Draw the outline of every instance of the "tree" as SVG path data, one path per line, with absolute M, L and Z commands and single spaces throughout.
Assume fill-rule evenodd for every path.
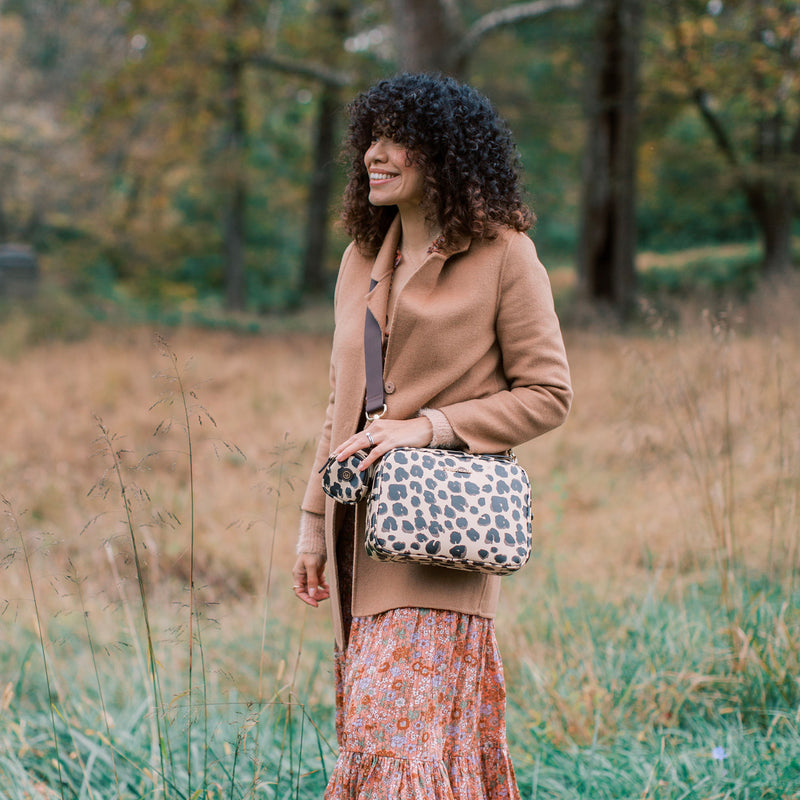
M 83 0 L 81 4 L 55 3 L 42 0 L 8 0 L 0 8 L 0 210 L 0 240 L 21 240 L 43 245 L 48 219 L 58 219 L 60 228 L 72 226 L 78 218 L 88 221 L 104 206 L 101 177 L 91 153 L 80 138 L 80 123 L 71 112 L 68 99 L 80 93 L 82 76 L 91 68 L 98 73 L 116 63 L 119 41 L 114 28 L 114 16 L 100 0 Z
M 245 309 L 245 272 L 244 255 L 246 232 L 247 185 L 246 174 L 246 158 L 248 150 L 248 141 L 245 76 L 245 58 L 237 33 L 243 28 L 244 5 L 243 0 L 228 0 L 224 13 L 226 28 L 224 62 L 222 68 L 226 126 L 224 146 L 224 159 L 227 164 L 222 190 L 223 202 L 223 235 L 226 265 L 225 274 L 226 303 L 229 309 L 240 310 Z
M 641 0 L 600 0 L 592 6 L 596 21 L 596 55 L 589 68 L 588 131 L 584 161 L 582 218 L 578 258 L 581 284 L 585 295 L 593 301 L 607 302 L 624 318 L 631 310 L 635 285 L 635 189 L 637 98 L 639 46 L 642 15 Z M 464 23 L 461 8 L 452 0 L 391 0 L 400 65 L 411 70 L 436 70 L 462 76 L 481 39 L 497 29 L 557 10 L 577 7 L 582 3 L 571 0 L 544 0 L 516 3 L 481 16 L 468 28 Z
M 465 23 L 464 12 L 455 0 L 390 0 L 395 36 L 398 66 L 402 69 L 414 72 L 440 72 L 463 78 L 469 62 L 481 40 L 492 31 L 557 10 L 577 8 L 583 0 L 537 0 L 510 4 L 503 8 L 486 13 L 469 26 Z
M 800 19 L 797 3 L 786 0 L 750 0 L 736 3 L 719 0 L 662 0 L 670 33 L 660 55 L 669 62 L 665 67 L 671 76 L 673 91 L 695 106 L 718 149 L 732 170 L 759 230 L 763 248 L 763 271 L 771 275 L 791 268 L 791 227 L 800 207 Z
M 639 0 L 601 0 L 596 7 L 596 51 L 590 68 L 587 116 L 588 129 L 583 172 L 583 201 L 578 260 L 580 283 L 583 294 L 591 300 L 606 302 L 624 319 L 631 311 L 635 286 L 635 176 L 637 137 L 637 96 L 639 47 L 642 13 Z
M 286 208 L 287 202 L 297 203 L 295 192 L 281 195 L 276 186 L 285 179 L 288 165 L 300 167 L 296 156 L 278 152 L 281 142 L 271 137 L 270 126 L 282 127 L 277 93 L 286 104 L 311 110 L 314 93 L 318 96 L 312 167 L 304 165 L 304 175 L 312 175 L 308 191 L 303 288 L 319 289 L 325 284 L 323 269 L 335 144 L 332 122 L 340 104 L 339 90 L 352 79 L 334 67 L 344 50 L 343 42 L 349 23 L 349 3 L 344 0 L 320 0 L 321 14 L 310 19 L 305 6 L 286 0 L 264 4 L 241 0 L 141 0 L 130 8 L 124 27 L 140 51 L 112 80 L 98 85 L 99 106 L 94 125 L 95 141 L 125 178 L 116 182 L 126 196 L 125 213 L 117 217 L 117 232 L 127 251 L 152 247 L 153 236 L 134 235 L 134 225 L 154 202 L 174 213 L 150 220 L 149 227 L 162 226 L 168 218 L 185 233 L 171 236 L 166 230 L 157 238 L 161 272 L 170 260 L 173 247 L 179 260 L 214 266 L 220 258 L 227 308 L 241 310 L 254 295 L 267 295 L 253 279 L 256 272 L 269 282 L 269 268 L 275 268 L 276 296 L 287 297 L 300 282 L 297 268 L 287 275 L 285 250 L 279 241 L 270 253 L 254 251 L 256 240 L 264 247 L 264 225 L 279 229 L 274 238 L 285 239 L 289 232 L 277 221 L 286 213 L 297 227 L 296 243 L 301 243 L 301 215 Z M 312 133 L 311 115 L 304 110 L 302 128 L 292 130 L 292 151 Z M 268 154 L 282 178 L 277 182 L 264 158 Z M 194 216 L 192 221 L 175 212 L 178 202 Z M 192 222 L 195 230 L 188 253 L 186 232 Z M 260 231 L 247 230 L 254 220 L 262 226 Z M 139 260 L 155 264 L 152 253 Z M 172 271 L 180 269 L 172 260 Z
M 324 290 L 327 284 L 324 268 L 327 245 L 329 220 L 328 216 L 333 186 L 333 171 L 336 160 L 336 123 L 341 102 L 343 79 L 335 80 L 329 78 L 320 81 L 313 151 L 313 161 L 307 206 L 307 242 L 303 260 L 302 279 L 304 290 L 312 294 L 318 294 Z M 322 16 L 328 30 L 321 53 L 329 66 L 338 67 L 342 60 L 343 44 L 350 27 L 350 9 L 346 0 L 323 0 Z

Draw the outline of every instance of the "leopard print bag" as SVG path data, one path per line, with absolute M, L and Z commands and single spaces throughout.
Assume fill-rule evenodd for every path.
M 362 471 L 358 469 L 359 465 L 367 456 L 366 450 L 358 450 L 357 452 L 340 462 L 332 455 L 318 471 L 322 476 L 322 487 L 324 492 L 337 501 L 344 504 L 355 504 L 366 498 L 369 494 L 374 465 Z
M 366 551 L 376 560 L 411 562 L 503 575 L 517 571 L 528 561 L 532 543 L 532 516 L 530 483 L 524 470 L 512 456 L 473 455 L 459 451 L 400 447 L 387 452 L 376 466 L 367 508 Z

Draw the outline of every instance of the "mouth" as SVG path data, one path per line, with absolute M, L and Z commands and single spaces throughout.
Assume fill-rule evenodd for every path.
M 398 175 L 392 173 L 388 173 L 379 171 L 369 171 L 369 180 L 371 184 L 382 183 L 393 179 L 399 177 Z

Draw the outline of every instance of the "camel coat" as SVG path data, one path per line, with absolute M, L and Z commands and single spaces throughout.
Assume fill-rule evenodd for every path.
M 497 453 L 527 441 L 563 423 L 573 398 L 567 362 L 548 278 L 530 239 L 525 234 L 505 229 L 492 241 L 465 240 L 457 248 L 430 254 L 400 290 L 395 302 L 384 366 L 384 385 L 388 418 L 409 419 L 426 407 L 440 410 L 469 452 Z M 367 304 L 382 326 L 386 318 L 393 264 L 400 237 L 399 217 L 393 223 L 376 258 L 365 258 L 352 243 L 346 250 L 340 268 L 334 298 L 335 322 L 330 369 L 331 394 L 302 510 L 324 515 L 333 618 L 337 644 L 342 647 L 343 633 L 337 579 L 335 538 L 345 509 L 323 493 L 317 472 L 335 447 L 359 429 L 365 394 L 363 335 Z M 380 562 L 370 559 L 363 548 L 365 510 L 363 502 L 357 510 L 353 571 L 352 615 L 361 617 L 400 607 L 436 608 L 493 617 L 498 603 L 500 577 L 433 567 Z M 370 292 L 370 279 L 377 281 Z

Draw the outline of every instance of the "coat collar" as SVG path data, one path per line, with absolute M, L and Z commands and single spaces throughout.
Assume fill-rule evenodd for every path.
M 370 287 L 366 298 L 367 306 L 380 325 L 381 332 L 385 333 L 386 321 L 391 281 L 396 255 L 402 232 L 400 216 L 398 213 L 390 225 L 370 272 Z M 468 237 L 463 237 L 446 249 L 434 251 L 417 269 L 405 285 L 409 286 L 413 282 L 417 288 L 432 289 L 444 264 L 451 256 L 466 251 L 469 247 L 472 240 Z

